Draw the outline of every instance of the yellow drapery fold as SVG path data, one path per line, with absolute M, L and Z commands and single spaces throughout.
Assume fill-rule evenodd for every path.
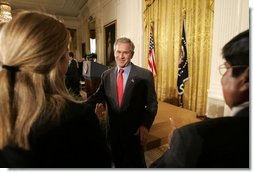
M 171 103 L 177 105 L 178 103 L 177 83 L 178 69 L 178 61 L 180 54 L 180 48 L 183 20 L 185 15 L 185 28 L 187 44 L 187 53 L 189 73 L 189 80 L 185 82 L 183 100 L 183 107 L 195 111 L 199 114 L 205 114 L 207 101 L 207 90 L 209 85 L 212 42 L 214 0 L 144 0 L 144 28 L 145 32 L 144 37 L 144 51 L 146 55 L 148 54 L 149 42 L 149 36 L 151 25 L 153 25 L 157 74 L 155 78 L 155 85 L 157 94 L 159 100 Z

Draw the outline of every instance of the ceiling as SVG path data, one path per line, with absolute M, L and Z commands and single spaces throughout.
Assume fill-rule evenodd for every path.
M 88 0 L 5 0 L 8 1 L 9 2 L 11 6 L 14 11 L 22 9 L 29 10 L 37 10 L 50 13 L 56 15 L 65 16 L 76 17 L 78 16 L 80 11 L 85 4 L 86 4 Z

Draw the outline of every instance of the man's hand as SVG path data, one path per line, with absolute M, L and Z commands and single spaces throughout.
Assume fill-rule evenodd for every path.
M 148 129 L 144 126 L 140 126 L 137 131 L 134 135 L 136 135 L 140 134 L 140 139 L 141 145 L 145 146 L 144 145 L 146 144 L 148 136 Z
M 95 111 L 95 115 L 96 113 L 97 117 L 100 121 L 105 119 L 105 117 L 106 113 L 105 115 L 106 109 L 103 103 L 97 103 L 96 106 Z
M 173 137 L 173 133 L 174 131 L 177 127 L 175 122 L 173 118 L 171 116 L 169 119 L 170 123 L 170 125 L 172 128 L 170 132 L 169 131 L 168 139 L 169 145 L 172 137 Z

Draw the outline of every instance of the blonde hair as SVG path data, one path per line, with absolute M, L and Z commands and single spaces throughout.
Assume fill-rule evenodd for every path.
M 64 76 L 61 70 L 60 61 L 67 52 L 70 38 L 69 33 L 64 24 L 59 21 L 54 17 L 44 13 L 24 11 L 19 13 L 9 22 L 3 25 L 0 34 L 0 65 L 7 67 L 0 70 L 0 103 L 1 107 L 0 112 L 0 149 L 9 143 L 13 143 L 23 148 L 29 149 L 28 137 L 31 127 L 41 114 L 47 115 L 46 119 L 57 119 L 64 107 L 66 100 L 74 101 L 73 100 L 65 87 Z
M 0 22 L 0 31 L 3 26 L 4 26 L 5 22 Z

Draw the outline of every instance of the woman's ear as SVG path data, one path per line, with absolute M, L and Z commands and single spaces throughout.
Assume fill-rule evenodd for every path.
M 69 58 L 68 53 L 66 53 L 61 57 L 60 61 L 59 65 L 60 64 L 61 71 L 63 75 L 65 75 L 68 69 L 69 62 Z

